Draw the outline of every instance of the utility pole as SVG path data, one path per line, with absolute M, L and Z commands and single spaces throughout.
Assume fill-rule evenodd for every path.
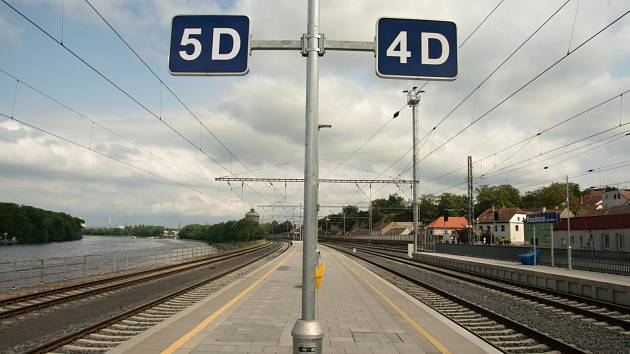
M 318 156 L 318 108 L 319 80 L 318 63 L 319 55 L 323 55 L 323 39 L 319 32 L 319 0 L 308 0 L 307 32 L 303 37 L 303 55 L 307 58 L 306 70 L 305 147 L 304 190 L 304 216 L 302 293 L 302 301 L 301 318 L 296 321 L 292 330 L 293 344 L 293 353 L 307 352 L 322 353 L 323 339 L 323 326 L 315 319 L 315 272 L 318 260 L 317 253 L 317 229 L 319 165 Z
M 570 209 L 569 186 L 568 175 L 566 175 L 566 194 L 567 216 L 567 222 L 568 244 L 568 269 L 572 271 L 572 267 L 571 240 L 570 219 Z
M 473 197 L 473 173 L 472 160 L 472 156 L 468 156 L 468 208 L 469 228 L 468 243 L 471 244 L 473 235 L 474 227 L 474 213 L 473 206 L 474 208 Z
M 414 252 L 418 252 L 418 216 L 417 193 L 417 141 L 418 119 L 418 107 L 420 99 L 420 94 L 424 92 L 423 90 L 418 90 L 418 88 L 414 86 L 411 90 L 402 91 L 407 93 L 407 104 L 412 107 L 412 143 L 413 151 L 412 155 L 413 163 L 412 190 L 413 225 L 414 233 L 413 243 Z
M 372 191 L 371 184 L 369 184 L 369 208 L 368 210 L 369 214 L 368 227 L 369 231 L 368 240 L 369 242 L 367 243 L 371 243 L 372 233 Z

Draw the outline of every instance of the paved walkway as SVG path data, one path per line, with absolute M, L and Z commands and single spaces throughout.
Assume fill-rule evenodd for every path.
M 179 314 L 115 349 L 109 353 L 291 353 L 292 343 L 291 330 L 300 313 L 301 297 L 301 243 L 295 242 L 293 247 L 285 255 L 216 293 L 205 301 Z M 317 290 L 317 315 L 324 328 L 324 353 L 471 353 L 496 352 L 493 348 L 447 320 L 344 256 L 335 251 L 322 247 L 322 258 L 327 267 L 321 289 Z

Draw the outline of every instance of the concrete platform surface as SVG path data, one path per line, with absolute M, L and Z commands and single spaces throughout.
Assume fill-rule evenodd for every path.
M 233 283 L 199 303 L 114 349 L 110 353 L 291 353 L 292 345 L 291 330 L 301 311 L 301 242 L 294 242 L 294 246 L 282 256 Z M 322 282 L 322 288 L 317 291 L 317 317 L 324 327 L 324 353 L 499 353 L 494 348 L 340 253 L 321 246 L 322 259 L 327 269 Z
M 630 277 L 605 273 L 576 270 L 569 270 L 565 268 L 536 265 L 524 265 L 515 262 L 431 252 L 419 252 L 414 254 L 414 259 L 433 265 L 469 271 L 499 278 L 583 296 L 630 307 Z

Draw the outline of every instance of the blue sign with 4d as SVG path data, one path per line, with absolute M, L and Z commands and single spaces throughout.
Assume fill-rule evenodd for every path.
M 457 76 L 458 71 L 457 62 L 457 29 L 455 23 L 447 21 L 438 21 L 392 18 L 382 18 L 377 21 L 376 32 L 376 72 L 379 77 L 405 79 L 444 80 L 454 80 Z
M 224 15 L 179 15 L 172 19 L 171 37 L 169 55 L 169 72 L 174 75 L 198 75 L 202 76 L 225 75 L 245 75 L 249 72 L 250 26 L 250 19 L 246 16 Z

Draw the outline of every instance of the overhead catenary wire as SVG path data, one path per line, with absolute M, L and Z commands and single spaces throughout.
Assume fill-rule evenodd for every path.
M 65 137 L 45 129 L 19 119 L 15 117 L 13 117 L 0 113 L 1 116 L 11 121 L 17 122 L 22 125 L 53 137 L 75 146 L 91 152 L 106 158 L 122 164 L 167 182 L 173 184 L 209 198 L 222 202 L 228 203 L 224 201 L 211 196 L 198 190 L 193 187 L 187 185 L 172 179 L 129 162 L 103 152 L 91 148 L 74 140 Z
M 591 106 L 586 108 L 579 112 L 546 128 L 541 130 L 518 141 L 474 161 L 474 164 L 480 164 L 484 161 L 490 158 L 513 148 L 524 143 L 528 143 L 537 137 L 572 121 L 614 100 L 619 97 L 624 97 L 622 96 L 630 92 L 630 88 L 605 99 Z M 426 184 L 440 179 L 450 175 L 466 167 L 465 163 L 464 165 L 460 166 L 440 175 L 419 183 L 419 185 Z M 503 160 L 499 165 L 505 162 Z M 397 176 L 400 177 L 402 173 Z
M 4 4 L 50 39 L 59 45 L 74 57 L 123 94 L 149 114 L 158 120 L 169 129 L 188 143 L 205 156 L 229 173 L 232 172 L 220 162 L 183 134 L 173 126 L 164 120 L 134 96 L 111 79 L 91 64 L 85 59 L 67 46 L 42 27 L 11 4 L 4 0 L 0 0 Z M 251 190 L 264 200 L 269 200 L 257 191 L 252 188 L 248 185 Z
M 336 165 L 328 174 L 329 176 L 340 167 L 346 163 L 349 159 L 357 153 L 368 143 L 372 140 L 392 121 L 406 108 L 407 104 L 405 104 L 394 113 L 393 117 L 388 120 L 380 127 L 366 140 L 361 144 L 350 154 L 343 160 Z M 495 12 L 503 3 L 506 0 L 500 0 L 497 4 L 484 18 L 468 35 L 458 46 L 458 48 L 462 48 L 468 41 Z M 421 91 L 430 81 L 425 81 L 423 85 L 420 88 Z M 398 161 L 404 157 L 404 155 L 397 160 Z M 389 168 L 388 168 L 382 173 L 384 174 Z
M 418 140 L 428 139 L 428 136 L 431 134 L 454 113 L 476 92 L 493 76 L 529 41 L 553 18 L 565 7 L 570 0 L 567 0 L 558 8 L 533 32 L 497 66 L 483 79 L 463 98 L 443 117 L 422 137 Z M 413 147 L 407 151 L 397 160 L 401 159 L 414 149 Z M 403 170 L 400 175 L 408 170 L 412 164 L 408 164 Z M 474 118 L 470 125 L 474 124 Z M 424 158 L 418 161 L 419 162 L 424 161 Z
M 545 162 L 564 155 L 569 154 L 581 149 L 597 144 L 603 143 L 599 145 L 578 153 L 573 156 L 557 162 L 555 163 L 561 163 L 567 161 L 585 153 L 600 148 L 605 145 L 615 142 L 630 135 L 629 131 L 623 131 L 612 135 L 605 138 L 590 142 L 569 151 L 562 152 L 543 160 L 531 162 L 528 164 L 511 169 L 505 170 L 506 168 L 492 170 L 474 178 L 476 180 L 480 180 L 496 174 L 504 174 L 516 171 L 527 167 Z M 541 157 L 553 152 L 575 144 L 588 139 L 616 129 L 620 127 L 613 127 L 574 141 L 568 143 L 538 155 L 532 156 L 508 166 L 507 168 L 522 164 Z M 437 194 L 466 184 L 466 181 L 458 184 L 449 186 L 432 194 Z M 522 177 L 533 173 L 537 173 L 541 171 L 534 171 L 529 173 L 519 175 L 518 177 Z M 508 181 L 509 179 L 503 180 Z
M 480 121 L 510 99 L 519 93 L 527 87 L 552 69 L 574 53 L 582 48 L 593 39 L 627 15 L 630 11 L 630 9 L 612 21 L 588 38 L 575 48 L 571 50 L 565 55 L 558 59 L 549 66 L 529 80 L 524 84 L 493 106 L 479 117 L 473 120 L 470 124 L 458 131 L 436 147 L 418 161 L 418 162 L 422 162 L 433 154 L 441 149 L 457 137 L 466 131 L 471 127 Z
M 209 134 L 237 161 L 250 173 L 253 175 L 253 171 L 204 123 L 183 100 L 180 95 L 176 94 L 172 88 L 162 80 L 162 79 L 148 64 L 112 24 L 109 20 L 105 18 L 95 6 L 88 0 L 84 0 L 85 2 L 96 14 L 112 31 L 133 54 L 160 83 L 160 85 L 164 87 L 200 125 Z M 256 193 L 258 193 L 251 186 L 247 186 Z M 280 193 L 275 187 L 273 188 L 276 192 Z M 200 142 L 200 150 L 201 148 L 201 140 Z M 232 174 L 232 171 L 227 170 Z
M 146 152 L 151 156 L 156 157 L 189 174 L 190 175 L 195 175 L 205 181 L 206 177 L 195 172 L 184 168 L 178 165 L 172 161 L 158 154 L 139 144 L 135 143 L 125 136 L 118 132 L 112 129 L 107 127 L 73 108 L 40 89 L 25 81 L 8 72 L 2 68 L 0 68 L 0 72 L 16 81 L 16 85 L 18 83 L 26 87 L 54 103 L 62 107 L 82 119 L 86 120 L 91 123 L 91 130 L 90 135 L 93 136 L 93 127 L 94 125 L 115 136 L 135 147 Z M 90 149 L 92 144 L 89 144 Z

